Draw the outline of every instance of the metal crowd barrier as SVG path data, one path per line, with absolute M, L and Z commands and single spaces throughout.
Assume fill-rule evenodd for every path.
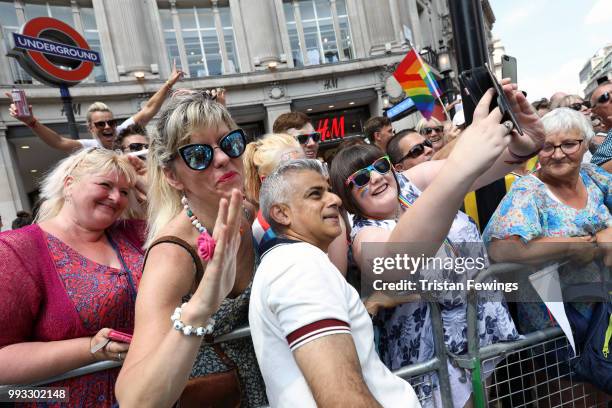
M 438 389 L 442 408 L 452 407 L 452 396 L 447 364 L 449 360 L 454 364 L 469 371 L 471 375 L 474 407 L 565 407 L 582 406 L 595 407 L 606 398 L 589 386 L 575 381 L 569 363 L 568 343 L 560 328 L 554 327 L 527 334 L 521 340 L 493 344 L 480 348 L 479 343 L 476 318 L 476 295 L 472 291 L 468 296 L 467 314 L 468 334 L 468 352 L 464 355 L 452 355 L 446 350 L 439 306 L 434 301 L 430 303 L 436 353 L 433 359 L 397 369 L 394 373 L 411 383 L 422 404 L 436 407 L 432 391 L 435 387 L 434 375 L 437 375 Z M 27 385 L 34 387 L 121 366 L 121 362 L 106 361 L 99 362 L 72 370 L 58 376 Z M 518 264 L 495 264 L 474 279 L 480 282 L 492 276 L 513 273 L 530 267 Z M 235 340 L 251 336 L 247 325 L 217 338 L 217 343 Z M 0 384 L 0 396 L 6 395 L 10 386 Z

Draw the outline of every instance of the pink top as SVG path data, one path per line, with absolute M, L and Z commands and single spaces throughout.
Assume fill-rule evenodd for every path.
M 92 336 L 104 326 L 131 333 L 134 322 L 134 305 L 126 271 L 99 264 L 84 257 L 62 241 L 50 234 L 46 234 L 37 224 L 20 229 L 0 234 L 0 258 L 5 265 L 0 271 L 0 286 L 2 293 L 0 299 L 0 347 L 16 343 L 32 341 L 53 341 Z M 110 407 L 115 403 L 114 386 L 118 368 L 68 380 L 52 385 L 70 387 L 70 406 Z M 121 221 L 112 226 L 108 231 L 118 247 L 131 273 L 132 278 L 136 287 L 142 274 L 144 225 L 143 221 Z

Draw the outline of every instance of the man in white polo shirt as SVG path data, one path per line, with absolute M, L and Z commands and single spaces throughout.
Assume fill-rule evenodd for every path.
M 263 251 L 262 258 L 253 283 L 249 312 L 249 319 L 254 347 L 264 380 L 269 401 L 272 407 L 313 407 L 318 406 L 367 407 L 420 407 L 414 391 L 408 383 L 393 374 L 383 365 L 375 351 L 371 320 L 356 290 L 348 284 L 326 255 L 327 247 L 341 232 L 339 221 L 340 198 L 330 191 L 322 166 L 315 160 L 302 159 L 285 163 L 264 180 L 260 194 L 260 205 L 263 215 L 280 238 L 269 241 Z

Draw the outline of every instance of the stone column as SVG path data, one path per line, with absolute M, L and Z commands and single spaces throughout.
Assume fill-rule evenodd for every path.
M 104 66 L 107 79 L 108 82 L 119 82 L 119 76 L 113 46 L 105 9 L 103 0 L 92 0 L 97 29 L 99 34 L 103 58 L 102 62 Z
M 171 71 L 171 65 L 169 59 L 168 51 L 166 47 L 164 33 L 158 7 L 156 1 L 147 1 L 145 5 L 148 11 L 149 19 L 151 22 L 151 34 L 152 32 L 151 43 L 153 44 L 154 56 L 154 63 L 158 63 L 158 70 L 160 78 L 169 78 Z M 155 57 L 157 57 L 157 61 L 155 61 Z
M 388 1 L 384 2 L 378 1 L 374 2 L 370 1 L 364 1 L 363 3 L 367 25 L 367 30 L 370 36 L 371 43 L 372 47 L 381 50 L 385 50 L 385 44 L 393 42 L 395 40 L 395 36 L 393 32 L 393 25 L 388 23 L 392 20 Z
M 222 73 L 227 74 L 229 70 L 229 66 L 227 50 L 226 48 L 223 27 L 218 7 L 218 0 L 212 0 L 212 8 L 214 19 L 218 40 L 220 52 L 222 59 Z
M 292 68 L 294 67 L 292 52 L 289 36 L 287 28 L 286 17 L 285 19 L 283 4 L 282 0 L 274 0 L 274 5 L 276 12 L 277 19 L 277 23 L 280 32 L 283 52 L 285 55 L 287 67 Z
M 8 51 L 6 45 L 4 37 L 4 32 L 0 29 L 0 83 L 5 84 L 10 84 L 14 83 L 11 71 L 11 63 L 17 64 L 15 60 L 6 56 Z
M 25 24 L 26 20 L 24 4 L 22 0 L 15 0 L 14 3 L 16 11 L 17 18 L 20 25 L 21 25 Z
M 302 23 L 301 14 L 299 7 L 299 3 L 297 0 L 293 0 L 292 4 L 294 12 L 294 17 L 296 24 L 296 28 L 298 35 L 299 43 L 300 47 L 300 51 L 302 54 L 302 60 L 305 65 L 309 65 L 309 60 L 307 54 L 304 31 Z
M 23 209 L 30 210 L 28 201 L 26 195 L 19 187 L 18 182 L 21 178 L 18 173 L 18 167 L 11 152 L 11 147 L 8 142 L 6 136 L 6 127 L 0 123 L 0 215 L 2 215 L 2 220 L 5 226 L 3 230 L 10 229 L 10 223 L 15 217 L 16 212 Z
M 398 0 L 389 0 L 389 6 L 394 34 L 394 38 L 397 43 L 402 43 L 403 41 L 402 29 L 400 23 L 400 13 L 398 4 Z
M 284 113 L 291 112 L 291 108 L 290 101 L 281 101 L 266 103 L 264 105 L 266 109 L 266 132 L 271 134 L 274 122 L 280 115 Z
M 351 28 L 351 41 L 354 46 L 355 53 L 356 58 L 364 58 L 369 56 L 371 47 L 369 39 L 368 32 L 365 28 L 367 24 L 361 0 L 347 0 L 346 4 L 348 16 Z
M 243 23 L 242 13 L 239 0 L 229 0 L 233 31 L 234 31 L 236 51 L 238 58 L 239 65 L 241 73 L 251 72 L 253 65 L 247 45 L 246 34 L 244 30 Z
M 340 61 L 344 61 L 347 59 L 343 51 L 343 44 L 342 46 L 343 41 L 340 29 L 336 4 L 336 0 L 330 0 L 330 6 L 331 12 L 334 31 L 336 38 L 336 43 L 338 50 L 339 57 Z
M 412 45 L 418 48 L 422 47 L 423 43 L 422 40 L 421 27 L 419 17 L 417 4 L 416 0 L 407 0 L 408 7 L 408 11 L 413 38 L 413 43 Z
M 187 57 L 185 49 L 184 41 L 182 35 L 180 21 L 176 7 L 176 0 L 170 0 L 171 11 L 172 19 L 176 37 L 180 60 L 180 68 L 184 71 L 186 76 L 190 76 L 189 70 L 189 66 Z
M 257 1 L 244 1 L 240 2 L 241 9 L 243 16 L 247 16 L 241 20 L 246 33 L 253 33 L 247 37 L 247 42 L 249 49 L 251 58 L 260 64 L 260 69 L 265 69 L 268 63 L 274 62 L 278 63 L 280 60 L 279 56 L 281 48 L 281 42 L 275 18 L 274 0 L 259 0 Z
M 75 29 L 83 36 L 84 36 L 84 28 L 83 26 L 79 8 L 78 4 L 76 0 L 70 0 L 72 14 L 73 16 L 73 21 Z
M 108 25 L 114 48 L 117 64 L 122 68 L 120 74 L 125 75 L 125 79 L 134 80 L 133 73 L 138 71 L 151 72 L 151 63 L 153 63 L 152 52 L 152 46 L 149 41 L 150 35 L 150 22 L 147 17 L 148 13 L 145 7 L 144 0 L 132 0 L 128 1 L 120 0 L 105 0 L 103 2 L 107 17 Z

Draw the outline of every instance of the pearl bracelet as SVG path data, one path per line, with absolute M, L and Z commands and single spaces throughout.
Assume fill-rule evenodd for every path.
M 181 316 L 183 307 L 188 303 L 184 303 L 179 307 L 177 307 L 171 317 L 171 321 L 173 322 L 173 329 L 180 331 L 187 336 L 194 335 L 200 337 L 207 335 L 212 333 L 215 324 L 215 320 L 213 318 L 209 318 L 206 326 L 194 327 L 190 325 L 187 325 L 181 321 Z

